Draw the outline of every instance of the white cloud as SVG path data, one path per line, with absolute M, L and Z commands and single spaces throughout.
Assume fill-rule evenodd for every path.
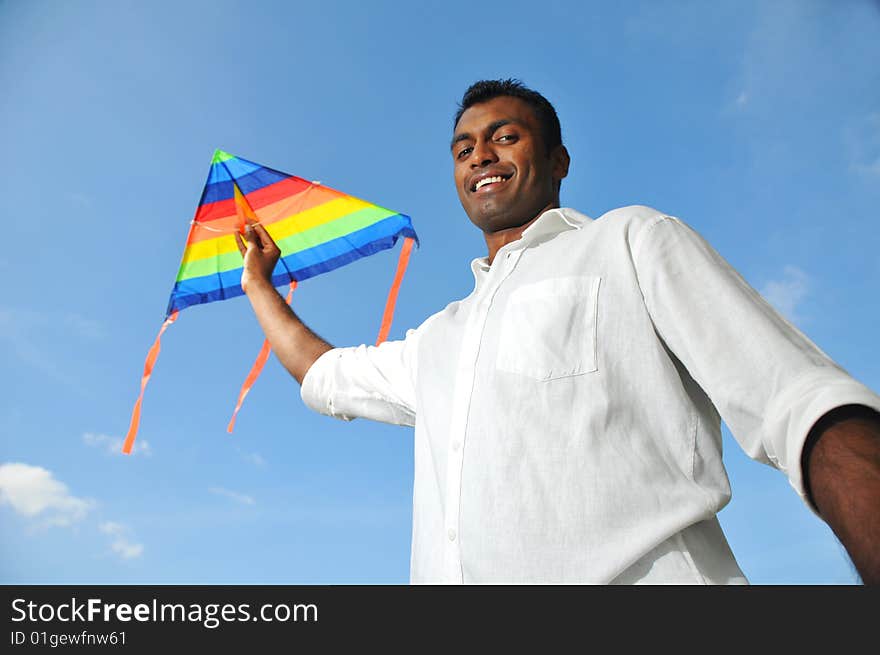
M 100 322 L 78 314 L 67 312 L 61 319 L 64 326 L 70 329 L 80 336 L 89 339 L 101 339 L 107 335 L 104 325 Z
M 856 124 L 852 125 L 847 131 L 846 138 L 847 144 L 850 154 L 850 165 L 852 170 L 867 176 L 880 178 L 880 112 L 873 112 Z
M 17 513 L 29 519 L 38 519 L 45 525 L 67 526 L 83 519 L 93 506 L 94 501 L 78 498 L 70 494 L 66 485 L 55 479 L 50 471 L 41 467 L 20 463 L 5 463 L 0 466 L 0 504 L 7 504 Z
M 871 163 L 867 164 L 858 164 L 854 165 L 854 169 L 861 173 L 867 174 L 868 175 L 880 177 L 880 157 L 879 157 Z
M 58 343 L 69 343 L 71 335 L 84 340 L 98 340 L 106 336 L 107 331 L 102 323 L 73 312 L 42 311 L 20 308 L 0 307 L 0 340 L 8 343 L 12 351 L 20 360 L 33 367 L 40 370 L 51 378 L 81 393 L 83 392 L 82 379 L 59 366 L 59 358 L 52 350 Z
M 82 520 L 94 507 L 95 501 L 74 497 L 65 484 L 54 478 L 51 472 L 44 468 L 21 463 L 0 463 L 0 504 L 8 505 L 17 513 L 32 522 L 33 527 L 70 526 Z M 111 537 L 110 549 L 119 557 L 126 560 L 138 558 L 143 554 L 144 546 L 131 538 L 129 527 L 117 522 L 106 521 L 97 526 L 101 532 Z
M 143 554 L 144 548 L 143 544 L 135 542 L 129 539 L 130 529 L 126 526 L 117 522 L 108 521 L 103 523 L 99 526 L 100 531 L 112 537 L 111 550 L 123 559 L 134 559 L 139 557 Z
M 228 498 L 238 503 L 248 505 L 255 505 L 255 499 L 248 495 L 236 492 L 220 487 L 213 487 L 208 490 L 214 494 Z
M 780 279 L 768 281 L 760 292 L 768 302 L 789 320 L 793 323 L 799 322 L 801 318 L 798 314 L 798 306 L 806 296 L 809 289 L 809 282 L 807 274 L 796 266 L 786 266 Z
M 59 312 L 17 308 L 1 307 L 0 312 L 0 333 L 7 338 L 19 338 L 29 336 L 40 330 L 51 332 L 53 337 L 58 335 L 60 331 L 66 335 L 72 333 L 80 337 L 94 339 L 106 336 L 107 332 L 103 323 L 74 312 Z
M 79 192 L 67 193 L 67 196 L 73 206 L 82 209 L 93 209 L 94 203 L 90 195 Z
M 83 433 L 83 441 L 87 446 L 99 448 L 111 454 L 116 455 L 122 454 L 122 447 L 125 439 L 120 437 L 97 433 Z M 140 454 L 146 456 L 153 455 L 148 441 L 142 439 L 138 439 L 133 446 L 131 454 L 133 455 Z
M 237 452 L 243 460 L 257 467 L 263 467 L 267 465 L 267 461 L 259 452 L 247 452 L 237 445 L 235 447 Z
M 20 360 L 39 370 L 53 379 L 77 391 L 81 391 L 81 383 L 73 376 L 62 370 L 58 365 L 57 360 L 48 353 L 46 347 L 35 343 L 33 337 L 43 324 L 40 318 L 33 312 L 0 308 L 0 340 L 5 341 L 10 345 L 11 349 Z

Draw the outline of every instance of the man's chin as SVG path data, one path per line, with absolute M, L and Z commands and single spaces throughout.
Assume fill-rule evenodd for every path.
M 495 207 L 484 204 L 477 207 L 472 207 L 465 210 L 472 223 L 483 231 L 487 231 L 487 227 L 499 222 L 502 218 L 502 213 L 497 211 Z
M 529 222 L 530 218 L 518 218 L 510 212 L 497 207 L 491 209 L 483 207 L 473 213 L 469 213 L 469 217 L 472 223 L 484 233 L 493 233 L 522 226 Z

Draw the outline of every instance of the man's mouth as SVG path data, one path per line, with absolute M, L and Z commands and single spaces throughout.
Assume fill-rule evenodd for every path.
M 493 176 L 489 176 L 481 178 L 471 186 L 471 192 L 478 192 L 481 188 L 502 183 L 508 180 L 513 175 L 497 175 Z

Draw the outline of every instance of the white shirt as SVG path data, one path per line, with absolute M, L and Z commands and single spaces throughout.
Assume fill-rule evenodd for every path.
M 719 413 L 748 455 L 783 471 L 802 498 L 801 447 L 813 423 L 833 407 L 862 403 L 880 411 L 880 397 L 853 379 L 773 309 L 703 239 L 681 221 L 644 206 L 616 209 L 595 221 L 569 208 L 549 210 L 524 231 L 521 239 L 501 247 L 490 267 L 486 257 L 472 261 L 476 287 L 468 297 L 449 305 L 399 341 L 330 350 L 317 360 L 303 380 L 302 399 L 314 410 L 346 420 L 359 417 L 415 427 L 411 583 L 746 583 L 715 517 L 731 497 L 722 459 Z

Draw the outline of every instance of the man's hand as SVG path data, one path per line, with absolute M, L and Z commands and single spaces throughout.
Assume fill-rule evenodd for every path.
M 802 463 L 808 495 L 822 516 L 845 547 L 865 584 L 880 585 L 880 414 L 867 407 L 856 405 L 849 405 L 832 410 L 816 423 L 807 440 L 802 457 Z
M 252 282 L 259 283 L 267 282 L 271 286 L 272 273 L 280 257 L 280 249 L 266 230 L 260 223 L 246 224 L 245 233 L 246 244 L 238 232 L 234 233 L 235 240 L 243 259 L 243 271 L 241 281 L 242 289 L 247 293 L 248 287 Z
M 296 315 L 272 284 L 272 273 L 281 253 L 277 245 L 262 225 L 255 223 L 246 226 L 245 232 L 246 244 L 237 231 L 234 236 L 238 247 L 243 257 L 242 287 L 248 297 L 267 340 L 281 363 L 296 380 L 301 384 L 307 371 L 320 355 L 331 349 L 331 345 L 312 332 Z

